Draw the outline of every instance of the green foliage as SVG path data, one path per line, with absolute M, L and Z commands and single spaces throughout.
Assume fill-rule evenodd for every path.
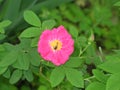
M 119 36 L 120 31 L 119 11 L 117 11 L 116 6 L 120 7 L 120 1 L 118 0 L 108 1 L 110 0 L 49 0 L 31 0 L 27 1 L 23 0 L 0 0 L 0 60 L 0 82 L 0 90 L 18 90 L 16 89 L 25 90 L 31 90 L 29 89 L 38 90 L 120 90 L 120 50 L 118 50 L 120 46 L 120 34 Z M 66 29 L 72 36 L 74 40 L 74 50 L 73 54 L 69 58 L 69 59 L 65 64 L 60 66 L 56 66 L 49 62 L 48 62 L 41 58 L 37 51 L 37 46 L 39 38 L 42 32 L 47 29 L 50 30 L 59 26 L 64 25 Z M 115 53 L 110 51 L 115 50 Z
M 3 67 L 7 67 L 12 64 L 17 60 L 18 55 L 18 51 L 14 50 L 15 51 L 12 51 L 7 54 L 6 54 L 5 58 L 4 56 L 0 63 L 0 66 Z M 8 59 L 8 57 L 9 57 L 9 58 Z
M 40 28 L 34 27 L 30 27 L 26 29 L 25 28 L 24 32 L 21 32 L 23 33 L 19 36 L 22 37 L 29 38 L 37 36 L 39 36 L 41 32 Z
M 108 79 L 104 73 L 99 70 L 95 69 L 97 70 L 93 70 L 93 74 L 96 78 L 97 80 L 101 82 L 106 83 L 107 79 Z
M 26 70 L 28 71 L 24 71 L 24 75 L 26 79 L 30 82 L 33 81 L 34 78 L 31 70 Z
M 12 74 L 11 78 L 10 76 L 10 81 L 8 81 L 12 84 L 17 83 L 15 82 L 19 82 L 18 81 L 22 76 L 22 71 L 20 70 L 15 70 Z
M 81 66 L 83 63 L 83 59 L 82 59 L 79 57 L 70 57 L 69 61 L 65 63 L 67 64 L 63 65 L 66 67 L 70 67 L 75 68 Z
M 41 27 L 41 22 L 36 14 L 31 11 L 28 11 L 28 10 L 24 12 L 24 17 L 25 21 L 31 25 L 38 27 Z
M 115 55 L 111 56 L 107 57 L 109 58 L 105 58 L 107 59 L 106 62 L 105 62 L 102 64 L 98 66 L 100 68 L 106 71 L 111 73 L 115 73 L 119 72 L 120 68 L 120 57 L 119 57 Z
M 86 89 L 87 90 L 106 90 L 105 87 L 105 85 L 101 83 L 97 82 L 93 82 L 95 83 L 91 83 Z M 113 88 L 112 90 L 114 90 Z
M 11 24 L 12 22 L 8 20 L 3 20 L 5 21 L 0 22 L 0 40 L 1 40 L 5 38 L 5 34 L 4 36 L 5 32 L 5 28 Z
M 7 20 L 0 22 L 0 33 L 5 33 L 4 28 L 10 25 L 11 23 L 11 21 Z
M 8 70 L 7 68 L 7 71 L 2 75 L 6 78 L 10 78 L 11 73 L 9 68 Z
M 112 74 L 107 81 L 106 90 L 119 90 L 120 88 L 120 73 L 114 73 L 116 74 Z
M 42 31 L 46 29 L 51 29 L 55 26 L 56 22 L 55 21 L 51 19 L 52 20 L 47 20 L 42 23 L 42 24 L 41 26 L 41 22 L 37 15 L 33 12 L 31 11 L 25 11 L 24 13 L 24 17 L 25 21 L 34 26 L 36 27 L 30 27 L 24 30 L 20 36 L 22 38 L 29 38 L 33 37 L 31 44 L 32 47 L 36 47 L 37 45 L 38 39 Z
M 7 67 L 0 67 L 0 75 L 4 73 L 7 69 Z
M 6 56 L 5 56 L 1 59 L 0 64 L 1 66 L 0 67 L 1 71 L 0 74 L 3 74 L 4 77 L 8 78 L 10 77 L 10 83 L 14 84 L 14 83 L 18 82 L 22 77 L 23 79 L 23 75 L 30 83 L 33 79 L 33 72 L 35 72 L 30 70 L 31 65 L 37 67 L 40 65 L 40 58 L 35 48 L 31 48 L 30 45 L 30 40 L 26 39 L 22 39 L 20 44 L 15 46 L 8 44 L 4 44 L 5 48 L 6 52 L 7 50 Z M 9 68 L 7 67 L 11 67 L 10 66 L 14 68 L 15 70 L 12 74 L 11 78 L 10 75 L 9 77 L 10 73 L 14 70 L 10 69 L 9 73 L 7 69 Z M 16 77 L 16 78 L 13 77 L 17 76 Z M 19 74 L 21 75 L 18 75 Z
M 9 90 L 7 89 L 12 90 L 16 90 L 18 89 L 14 86 L 7 83 L 6 84 L 4 83 L 0 83 L 0 87 L 1 85 L 0 90 Z
M 51 83 L 52 87 L 54 87 L 61 83 L 63 80 L 65 76 L 64 68 L 60 67 L 56 67 L 52 72 L 50 78 Z
M 55 26 L 56 22 L 53 20 L 47 20 L 43 22 L 42 25 L 42 30 L 51 29 Z
M 76 27 L 71 25 L 69 27 L 70 32 L 73 37 L 77 38 L 78 34 L 78 31 Z
M 69 82 L 70 80 L 71 84 L 77 87 L 83 88 L 84 86 L 84 81 L 82 75 L 82 73 L 81 72 L 76 70 L 77 69 L 66 68 L 66 76 Z
M 116 6 L 120 6 L 120 1 L 114 4 Z
M 29 58 L 28 54 L 22 53 L 18 53 L 19 55 L 17 59 L 17 60 L 13 65 L 14 68 L 18 68 L 24 70 L 28 70 L 29 69 L 30 61 L 29 63 L 30 57 Z

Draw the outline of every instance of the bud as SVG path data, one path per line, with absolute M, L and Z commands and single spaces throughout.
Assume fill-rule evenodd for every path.
M 94 35 L 92 31 L 91 30 L 91 34 L 88 40 L 88 44 L 91 44 L 94 40 Z

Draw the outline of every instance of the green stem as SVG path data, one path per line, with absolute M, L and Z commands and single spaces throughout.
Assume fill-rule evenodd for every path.
M 50 83 L 50 81 L 42 72 L 42 67 L 40 67 L 40 75 L 46 80 Z
M 95 77 L 96 76 L 92 76 L 87 78 L 86 78 L 83 80 L 90 82 L 91 84 L 91 79 L 94 79 Z
M 91 44 L 88 44 L 81 52 L 81 48 L 80 50 L 79 57 L 84 53 Z

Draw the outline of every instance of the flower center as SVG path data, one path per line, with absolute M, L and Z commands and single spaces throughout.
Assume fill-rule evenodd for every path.
M 52 50 L 60 50 L 62 47 L 62 42 L 59 40 L 54 40 L 50 41 L 50 46 Z

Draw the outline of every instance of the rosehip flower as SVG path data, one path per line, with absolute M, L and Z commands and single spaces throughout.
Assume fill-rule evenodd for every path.
M 58 66 L 63 64 L 68 60 L 70 55 L 73 53 L 74 49 L 74 41 L 71 36 L 64 27 L 65 26 L 60 25 L 62 26 L 57 27 L 59 28 L 54 28 L 51 30 L 44 30 L 42 33 L 38 42 L 38 51 L 43 59 L 44 59 L 53 63 L 54 65 Z

